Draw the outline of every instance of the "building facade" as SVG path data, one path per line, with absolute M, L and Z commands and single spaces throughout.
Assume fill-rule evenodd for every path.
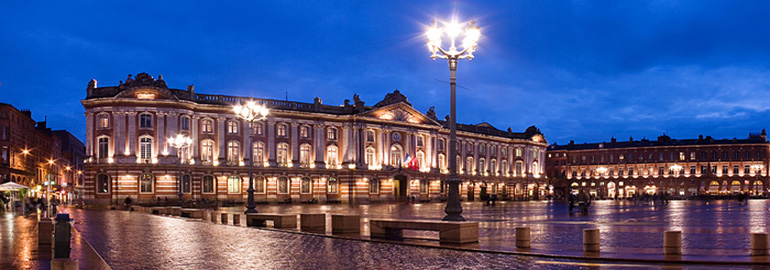
M 610 142 L 560 145 L 553 144 L 548 147 L 547 172 L 559 194 L 577 193 L 583 191 L 600 199 L 629 197 L 634 195 L 667 193 L 672 196 L 725 195 L 744 193 L 755 195 L 765 195 L 768 191 L 768 177 L 767 173 L 770 147 L 766 137 L 766 131 L 762 130 L 761 134 L 750 134 L 747 139 L 716 139 L 701 136 L 697 139 L 676 140 L 664 135 L 653 141 L 644 139 L 640 140 L 618 141 L 613 138 Z
M 342 106 L 324 105 L 319 97 L 308 103 L 218 95 L 196 94 L 192 85 L 185 90 L 168 88 L 160 76 L 157 80 L 143 72 L 115 86 L 99 87 L 94 79 L 87 86 L 87 97 L 82 102 L 86 112 L 87 128 L 85 176 L 85 199 L 92 203 L 119 203 L 127 197 L 143 202 L 162 199 L 175 200 L 180 189 L 184 200 L 244 201 L 247 195 L 249 162 L 254 164 L 255 199 L 260 202 L 322 202 L 365 203 L 413 198 L 423 201 L 439 201 L 447 194 L 444 181 L 448 175 L 448 122 L 437 119 L 432 108 L 424 114 L 413 108 L 405 96 L 397 90 L 373 106 L 368 106 L 355 95 L 352 105 L 347 99 Z M 503 131 L 483 123 L 476 125 L 458 125 L 458 165 L 462 179 L 461 193 L 464 199 L 473 200 L 493 194 L 508 199 L 545 196 L 550 189 L 544 176 L 546 142 L 541 132 L 533 126 L 522 132 Z M 268 118 L 251 126 L 234 116 L 233 105 L 253 101 L 271 109 Z M 178 134 L 192 137 L 191 146 L 178 150 L 168 145 L 168 139 Z M 249 146 L 254 153 L 249 158 Z

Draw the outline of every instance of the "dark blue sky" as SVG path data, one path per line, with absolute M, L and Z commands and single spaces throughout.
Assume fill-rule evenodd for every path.
M 434 17 L 447 18 L 456 11 L 462 19 L 475 19 L 483 32 L 474 61 L 461 61 L 458 71 L 458 122 L 465 123 L 489 122 L 497 128 L 521 131 L 534 124 L 541 129 L 550 143 L 609 141 L 611 136 L 624 140 L 656 137 L 664 132 L 675 138 L 694 138 L 701 134 L 722 138 L 744 137 L 769 126 L 770 78 L 770 1 L 449 1 L 303 1 L 255 1 L 245 4 L 240 1 L 157 1 L 118 3 L 103 1 L 6 1 L 0 4 L 0 101 L 33 110 L 33 117 L 40 121 L 47 114 L 51 128 L 67 129 L 82 138 L 86 130 L 81 102 L 89 79 L 97 79 L 100 86 L 116 85 L 130 73 L 162 74 L 170 87 L 183 89 L 193 83 L 199 93 L 236 95 L 280 99 L 309 102 L 318 95 L 327 104 L 340 104 L 357 93 L 367 105 L 373 105 L 395 89 L 401 90 L 418 110 L 424 112 L 434 105 L 440 118 L 449 113 L 448 72 L 446 61 L 431 60 L 425 44 L 424 28 Z

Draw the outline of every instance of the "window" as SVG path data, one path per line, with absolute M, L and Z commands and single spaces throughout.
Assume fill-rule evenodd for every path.
M 338 150 L 337 146 L 333 145 L 329 145 L 327 148 L 326 155 L 326 162 L 327 166 L 332 166 L 337 165 L 338 154 Z
M 696 173 L 696 167 L 694 166 L 690 166 L 690 174 L 692 175 Z
M 110 127 L 110 123 L 109 114 L 105 113 L 102 113 L 97 116 L 97 125 L 99 129 L 109 129 Z
M 437 149 L 440 151 L 443 151 L 445 147 L 445 143 L 444 139 L 438 139 Z
M 2 132 L 1 136 L 2 140 L 8 140 L 9 127 L 5 126 L 2 127 Z
M 422 135 L 418 135 L 416 139 L 416 146 L 419 147 L 424 147 L 424 137 Z
M 490 159 L 490 165 L 489 169 L 492 174 L 495 175 L 497 172 L 496 160 L 492 159 L 491 161 Z
M 109 138 L 107 137 L 99 137 L 98 140 L 97 157 L 100 159 L 104 159 L 108 157 L 109 151 Z
M 371 143 L 375 142 L 375 131 L 373 130 L 367 130 L 366 135 L 366 142 L 370 142 Z
M 739 166 L 735 165 L 733 168 L 733 174 L 738 174 L 739 172 Z
M 445 155 L 444 154 L 440 154 L 438 155 L 438 159 L 437 161 L 439 169 L 443 170 L 444 169 L 447 167 L 445 163 L 446 161 Z
M 516 149 L 515 147 L 515 156 L 517 157 L 521 157 L 522 155 L 522 149 L 517 147 Z
M 490 147 L 490 154 L 492 155 L 496 155 L 496 147 L 497 146 L 493 145 L 491 146 Z
M 375 157 L 375 151 L 374 147 L 368 147 L 367 149 L 366 147 L 365 160 L 365 164 L 370 165 L 374 165 Z
M 109 188 L 110 180 L 108 175 L 106 174 L 98 174 L 96 177 L 96 182 L 97 193 L 109 193 Z
M 285 137 L 289 136 L 286 134 L 288 133 L 287 130 L 288 128 L 286 124 L 279 124 L 277 127 L 277 137 Z
M 332 194 L 336 194 L 338 191 L 338 182 L 337 178 L 333 177 L 330 177 L 327 182 L 327 189 L 328 193 Z
M 264 162 L 264 152 L 265 150 L 264 143 L 260 142 L 255 142 L 253 145 L 253 154 L 252 159 L 255 165 L 262 166 Z
M 288 156 L 289 151 L 289 147 L 288 143 L 279 143 L 277 146 L 276 158 L 278 159 L 276 161 L 279 165 L 284 166 L 288 166 L 289 160 L 289 154 Z
M 238 132 L 238 122 L 234 121 L 228 121 L 227 124 L 228 129 L 227 130 L 228 132 L 226 133 L 231 134 L 237 134 Z
M 140 177 L 140 193 L 152 193 L 153 191 L 153 185 L 154 183 L 152 174 L 142 174 Z
M 515 164 L 515 174 L 518 176 L 522 176 L 523 170 L 523 162 L 521 161 L 516 161 Z
M 421 169 L 424 167 L 425 161 L 425 156 L 423 152 L 422 151 L 418 151 L 415 158 L 416 158 L 418 163 L 417 166 L 417 167 Z
M 537 163 L 536 161 L 532 163 L 532 165 L 531 172 L 536 175 L 539 175 L 540 171 L 538 165 L 538 161 Z
M 152 128 L 152 115 L 148 113 L 142 113 L 144 114 L 140 114 L 140 128 Z
M 392 145 L 390 151 L 390 161 L 391 165 L 396 166 L 401 166 L 401 163 L 403 159 L 401 146 L 397 145 Z
M 696 153 L 694 152 L 690 152 L 690 160 L 695 160 L 696 158 Z
M 420 193 L 423 194 L 427 194 L 429 190 L 429 181 L 425 179 L 421 179 L 423 180 L 420 180 Z
M 230 175 L 227 182 L 228 188 L 228 193 L 233 194 L 241 193 L 241 180 L 240 176 L 236 175 Z
M 467 157 L 466 162 L 466 173 L 471 173 L 473 172 L 474 164 L 473 157 Z
M 190 118 L 186 116 L 182 116 L 180 120 L 180 129 L 184 131 L 189 131 L 190 129 Z
M 634 170 L 633 168 L 629 168 L 628 170 L 628 174 L 629 176 L 633 176 L 634 174 Z
M 300 129 L 300 137 L 303 138 L 309 138 L 309 127 L 307 126 L 301 126 Z
M 502 148 L 501 149 L 502 155 L 503 157 L 507 157 L 507 149 L 508 148 L 504 147 Z
M 311 154 L 311 146 L 308 144 L 302 144 L 300 147 L 300 159 L 299 159 L 301 167 L 307 167 L 310 165 L 311 159 L 310 160 Z
M 210 119 L 204 119 L 202 122 L 201 131 L 204 133 L 213 133 L 213 121 Z
M 500 171 L 504 174 L 506 174 L 508 171 L 508 164 L 506 160 L 502 160 L 501 163 Z
M 658 175 L 662 176 L 663 174 L 664 176 L 664 166 L 663 168 L 662 166 L 658 168 Z
M 152 156 L 152 138 L 150 137 L 141 137 L 139 141 L 140 147 L 140 159 L 144 160 L 145 162 L 150 160 Z
M 207 175 L 203 176 L 203 193 L 214 193 L 214 176 L 210 175 Z
M 722 166 L 722 174 L 727 174 L 728 172 L 728 166 Z
M 312 185 L 311 179 L 308 177 L 304 177 L 301 179 L 300 188 L 300 193 L 303 194 L 307 194 L 311 193 L 311 189 Z
M 478 166 L 477 168 L 480 174 L 482 174 L 486 172 L 487 170 L 486 166 L 486 162 L 485 159 L 481 158 L 480 157 Z
M 379 193 L 380 185 L 380 180 L 376 178 L 373 178 L 369 180 L 369 193 L 371 194 L 375 194 Z
M 227 162 L 231 164 L 236 163 L 240 161 L 239 155 L 240 153 L 240 149 L 239 142 L 235 141 L 229 141 L 227 147 Z
M 186 174 L 182 176 L 182 192 L 185 193 L 191 193 L 191 175 L 187 174 Z
M 750 169 L 750 165 L 745 165 L 744 168 L 744 174 L 749 174 L 751 173 Z M 748 154 L 748 151 L 747 152 Z
M 327 129 L 327 140 L 337 140 L 337 129 L 333 127 L 331 127 Z
M 253 126 L 253 134 L 256 135 L 262 135 L 264 131 L 264 125 L 261 123 L 254 123 Z
M 440 192 L 441 194 L 445 194 L 445 189 L 446 191 L 445 185 L 446 187 L 446 183 L 445 181 L 441 181 L 440 184 Z
M 685 160 L 685 156 L 684 152 L 679 152 L 679 159 L 680 161 L 684 161 Z
M 261 176 L 257 176 L 255 179 L 254 188 L 256 193 L 264 194 L 266 191 L 266 181 L 265 177 Z
M 214 142 L 211 140 L 203 140 L 201 143 L 201 150 L 200 157 L 203 162 L 211 162 L 213 158 L 213 146 Z
M 289 181 L 288 177 L 282 176 L 278 178 L 277 186 L 278 184 L 278 193 L 281 194 L 288 194 L 289 190 Z
M 480 144 L 479 147 L 479 153 L 482 155 L 486 154 L 485 153 L 486 146 L 482 144 Z

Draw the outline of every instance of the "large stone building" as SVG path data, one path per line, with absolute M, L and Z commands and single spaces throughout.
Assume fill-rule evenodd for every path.
M 614 138 L 609 142 L 560 145 L 553 144 L 548 147 L 547 173 L 561 195 L 565 195 L 569 192 L 576 193 L 582 190 L 598 198 L 621 198 L 645 193 L 652 194 L 665 192 L 673 196 L 690 196 L 706 194 L 719 195 L 726 195 L 739 193 L 764 194 L 768 192 L 768 156 L 770 149 L 765 130 L 758 134 L 750 134 L 747 139 L 714 139 L 709 136 L 696 139 L 673 139 L 663 134 L 654 141 L 644 139 L 640 140 L 618 141 Z
M 72 199 L 80 193 L 67 193 L 82 187 L 83 182 L 81 177 L 85 153 L 85 149 L 82 142 L 65 130 L 58 130 L 54 131 L 47 127 L 47 121 L 36 122 L 32 117 L 31 110 L 20 110 L 9 104 L 0 103 L 0 183 L 12 181 L 32 188 L 33 195 L 37 195 L 37 186 L 44 186 L 47 177 L 52 177 L 54 183 L 51 187 L 60 194 Z
M 268 107 L 271 112 L 265 121 L 256 123 L 250 128 L 233 114 L 233 105 L 253 99 L 232 96 L 197 94 L 191 85 L 185 90 L 168 88 L 160 76 L 157 80 L 143 73 L 116 86 L 98 87 L 94 79 L 87 86 L 87 97 L 81 102 L 86 109 L 87 129 L 85 179 L 87 201 L 97 203 L 115 203 L 130 197 L 143 203 L 163 198 L 176 200 L 180 185 L 184 200 L 197 199 L 244 201 L 248 185 L 248 162 L 253 159 L 255 167 L 255 199 L 261 202 L 350 202 L 363 203 L 396 200 L 409 197 L 424 201 L 439 201 L 446 195 L 444 181 L 448 175 L 447 149 L 449 132 L 447 121 L 437 119 L 432 108 L 425 115 L 413 108 L 404 95 L 395 90 L 373 106 L 366 106 L 356 95 L 352 104 L 346 100 L 342 106 L 324 105 L 318 97 L 311 103 L 261 99 L 252 100 Z M 538 128 L 530 127 L 523 133 L 499 130 L 486 123 L 475 125 L 458 125 L 459 170 L 463 180 L 461 192 L 464 199 L 472 200 L 495 193 L 500 198 L 521 198 L 546 195 L 549 190 L 543 172 L 547 143 Z M 192 137 L 192 145 L 179 152 L 168 144 L 167 138 L 181 134 Z M 254 133 L 253 156 L 249 159 L 247 146 L 250 132 Z

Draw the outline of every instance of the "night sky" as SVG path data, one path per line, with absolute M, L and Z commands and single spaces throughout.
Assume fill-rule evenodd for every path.
M 653 139 L 665 132 L 673 138 L 695 138 L 700 134 L 721 138 L 743 138 L 770 126 L 770 112 L 767 107 L 770 88 L 770 1 L 526 1 L 276 1 L 272 3 L 265 1 L 158 1 L 114 3 L 107 1 L 5 1 L 0 4 L 0 101 L 22 109 L 32 109 L 34 119 L 41 122 L 47 114 L 50 128 L 67 129 L 82 139 L 86 131 L 81 102 L 89 79 L 96 79 L 100 86 L 115 86 L 128 75 L 146 72 L 157 78 L 160 73 L 170 87 L 182 89 L 193 83 L 197 93 L 250 96 L 312 103 L 317 95 L 327 104 L 338 105 L 358 94 L 367 105 L 374 105 L 388 93 L 398 88 L 420 112 L 434 105 L 440 118 L 449 113 L 449 71 L 445 60 L 430 60 L 424 30 L 433 18 L 446 19 L 455 14 L 462 20 L 475 19 L 483 34 L 473 60 L 460 60 L 458 71 L 458 123 L 489 123 L 498 128 L 523 131 L 532 124 L 541 129 L 549 143 L 609 141 L 612 136 L 621 140 L 646 138 Z

